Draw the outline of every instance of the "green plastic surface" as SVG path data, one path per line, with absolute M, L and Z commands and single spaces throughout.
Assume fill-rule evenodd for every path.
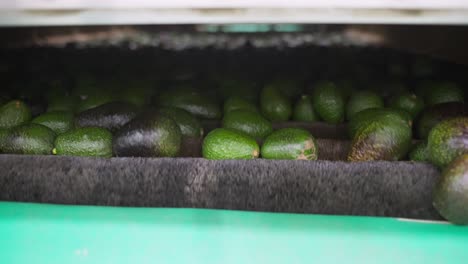
M 54 205 L 0 202 L 0 263 L 211 263 L 398 263 L 468 263 L 468 228 L 445 223 L 419 222 L 387 218 L 288 214 L 195 209 L 136 208 Z

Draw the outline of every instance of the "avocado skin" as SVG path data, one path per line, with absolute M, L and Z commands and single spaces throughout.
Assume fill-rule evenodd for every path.
M 463 225 L 468 225 L 468 153 L 460 156 L 453 161 L 444 169 L 440 178 L 434 189 L 433 198 L 433 204 L 437 211 L 446 219 L 454 224 Z
M 5 142 L 3 146 L 3 153 L 16 154 L 45 155 L 52 154 L 52 150 L 54 146 L 54 141 L 56 134 L 52 130 L 45 126 L 38 124 L 24 124 L 10 129 L 8 133 L 5 138 Z
M 409 92 L 405 92 L 393 98 L 392 99 L 390 103 L 390 107 L 396 109 L 400 109 L 406 111 L 410 114 L 413 119 L 417 117 L 421 112 L 424 108 L 424 101 L 419 97 L 414 94 Z
M 48 103 L 47 112 L 64 111 L 68 111 L 74 113 L 76 110 L 79 99 L 73 96 L 63 96 L 61 97 L 55 97 L 49 100 Z
M 218 104 L 194 89 L 182 87 L 183 88 L 176 88 L 170 91 L 165 92 L 158 97 L 157 102 L 158 106 L 170 106 L 180 108 L 190 113 L 199 118 L 204 119 L 220 119 L 222 116 L 221 110 Z
M 113 142 L 113 148 L 115 156 L 154 157 L 174 157 L 178 155 L 180 151 L 182 139 L 182 135 L 179 127 L 173 119 L 167 116 L 159 114 L 153 111 L 147 111 L 134 119 L 125 125 L 115 134 Z
M 316 84 L 312 96 L 312 102 L 315 110 L 319 117 L 326 122 L 331 124 L 335 124 L 340 123 L 344 121 L 345 104 L 342 92 L 336 87 L 334 83 L 328 81 L 324 81 Z
M 372 108 L 361 111 L 352 117 L 348 124 L 348 133 L 351 139 L 353 139 L 358 130 L 374 122 L 382 121 L 387 122 L 396 122 L 403 126 L 407 126 L 411 127 L 412 125 L 411 117 L 409 115 L 406 111 L 401 111 L 396 109 L 382 108 Z
M 32 117 L 31 109 L 23 102 L 18 100 L 14 100 L 7 103 L 0 107 L 0 128 L 11 128 L 19 125 L 24 124 L 30 121 Z
M 238 96 L 231 96 L 225 101 L 224 106 L 224 114 L 234 110 L 247 110 L 255 112 L 258 112 L 258 108 L 251 102 L 248 100 Z
M 428 137 L 428 146 L 429 158 L 431 162 L 438 167 L 443 168 L 460 155 L 468 153 L 468 117 L 458 117 L 442 121 L 432 129 Z
M 112 157 L 112 133 L 106 129 L 98 127 L 84 127 L 82 128 L 76 128 L 58 136 L 55 140 L 54 145 L 55 145 L 54 152 L 55 155 L 75 156 L 101 157 L 105 157 L 107 158 Z
M 318 118 L 314 110 L 312 103 L 311 97 L 308 95 L 302 95 L 295 104 L 293 112 L 293 120 L 297 121 L 306 122 L 313 122 L 318 120 Z
M 411 141 L 412 135 L 410 126 L 403 123 L 399 120 L 391 119 L 382 119 L 380 120 L 376 120 L 366 125 L 359 128 L 354 137 L 351 144 L 351 148 L 348 154 L 348 161 L 362 161 L 385 160 L 394 161 L 402 159 L 407 153 L 411 145 Z
M 75 127 L 101 127 L 107 129 L 113 133 L 114 133 L 134 118 L 138 113 L 139 109 L 132 104 L 125 102 L 111 102 L 99 106 L 82 112 L 76 115 L 75 120 Z
M 260 153 L 260 149 L 255 139 L 241 132 L 223 128 L 218 128 L 208 133 L 203 142 L 202 149 L 202 154 L 204 158 L 212 160 L 239 159 L 253 159 L 258 157 Z
M 55 111 L 53 112 L 47 112 L 33 119 L 31 122 L 32 123 L 40 124 L 50 128 L 57 134 L 62 134 L 70 130 L 74 127 L 73 119 L 73 115 L 71 112 L 61 111 Z
M 187 137 L 192 137 L 199 138 L 203 136 L 204 130 L 200 121 L 194 116 L 188 112 L 182 109 L 174 107 L 163 107 L 157 110 L 159 114 L 165 115 L 173 119 L 178 125 L 180 129 L 182 136 Z
M 421 115 L 418 121 L 417 131 L 420 139 L 427 139 L 428 135 L 432 128 L 440 122 L 449 118 L 461 116 L 466 116 L 468 113 L 468 107 L 464 103 L 456 102 L 449 102 L 435 105 L 425 109 Z
M 291 103 L 287 97 L 283 94 L 281 92 L 275 85 L 269 84 L 262 89 L 260 97 L 260 106 L 262 114 L 269 120 L 274 122 L 275 121 L 287 121 L 291 117 L 292 111 L 292 107 Z
M 265 139 L 261 148 L 261 154 L 264 159 L 276 159 L 299 160 L 317 160 L 318 156 L 318 150 L 316 142 L 312 135 L 306 130 L 298 128 L 284 128 L 274 132 Z
M 423 141 L 424 142 L 420 142 L 415 145 L 409 154 L 409 159 L 412 161 L 425 162 L 429 162 L 429 155 L 427 147 L 427 142 Z
M 425 94 L 424 100 L 426 104 L 430 106 L 443 103 L 454 102 L 464 102 L 464 98 L 463 91 L 459 88 L 457 84 L 450 82 L 430 82 L 427 91 L 423 94 Z
M 383 99 L 375 93 L 371 91 L 363 90 L 365 91 L 359 91 L 353 94 L 349 100 L 347 104 L 346 113 L 347 119 L 349 120 L 356 114 L 361 111 L 371 108 L 383 108 L 384 104 Z
M 271 122 L 266 119 L 258 113 L 247 110 L 235 110 L 227 113 L 224 117 L 222 121 L 222 127 L 228 129 L 240 131 L 260 141 L 273 132 L 273 128 Z

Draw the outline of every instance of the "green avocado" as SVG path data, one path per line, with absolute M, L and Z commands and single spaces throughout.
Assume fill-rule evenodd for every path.
M 415 145 L 409 154 L 409 158 L 411 161 L 428 162 L 429 162 L 429 157 L 427 147 L 427 142 L 423 141 L 424 142 L 419 142 L 419 143 Z
M 345 103 L 342 92 L 336 87 L 334 83 L 330 82 L 320 82 L 315 85 L 314 90 L 312 96 L 312 102 L 315 111 L 321 119 L 328 123 L 335 124 L 343 122 L 344 118 L 345 107 Z
M 30 121 L 32 117 L 31 109 L 23 102 L 18 100 L 14 100 L 7 103 L 0 107 L 0 128 L 11 128 L 19 125 L 24 124 Z
M 405 92 L 393 98 L 392 99 L 390 105 L 391 108 L 404 110 L 405 111 L 409 113 L 413 119 L 417 117 L 423 109 L 424 107 L 424 103 L 422 99 L 414 94 L 409 92 Z
M 464 96 L 462 91 L 457 84 L 450 82 L 431 82 L 427 90 L 425 91 L 425 95 L 424 100 L 426 104 L 430 106 L 443 103 L 452 102 L 464 102 Z
M 366 109 L 375 108 L 383 108 L 384 104 L 383 99 L 374 92 L 365 90 L 366 91 L 359 91 L 353 94 L 350 98 L 347 104 L 346 110 L 346 114 L 348 121 L 357 113 Z
M 355 134 L 352 141 L 350 150 L 348 154 L 348 161 L 361 161 L 384 160 L 394 161 L 402 159 L 407 153 L 411 145 L 412 134 L 411 127 L 399 118 L 389 118 L 387 117 L 367 123 L 366 125 L 361 125 Z
M 395 122 L 403 126 L 407 126 L 411 128 L 412 124 L 411 118 L 406 111 L 400 111 L 396 109 L 382 108 L 378 108 L 372 109 L 372 108 L 361 111 L 352 117 L 348 124 L 348 133 L 351 139 L 354 137 L 358 130 L 372 123 L 377 121 L 390 122 Z
M 273 84 L 269 84 L 262 89 L 260 97 L 260 103 L 261 111 L 264 116 L 271 121 L 287 121 L 291 117 L 292 111 L 292 106 L 289 98 L 282 94 L 280 90 Z
M 198 138 L 203 136 L 204 130 L 200 121 L 194 116 L 188 112 L 182 109 L 174 107 L 164 107 L 159 109 L 158 108 L 158 112 L 171 118 L 176 122 L 180 129 L 182 136 L 187 137 L 193 137 Z
M 458 157 L 453 161 L 444 169 L 440 178 L 434 189 L 433 198 L 433 204 L 442 217 L 455 224 L 462 225 L 468 225 L 468 154 L 465 154 Z
M 152 111 L 148 111 L 138 116 L 124 126 L 114 135 L 113 148 L 115 156 L 153 157 L 173 157 L 178 156 L 181 148 L 182 136 L 181 131 L 177 123 L 171 118 L 165 115 Z
M 223 128 L 219 128 L 208 133 L 203 142 L 202 149 L 202 154 L 204 158 L 213 160 L 236 159 L 253 159 L 259 157 L 260 150 L 256 141 L 251 137 L 241 132 Z
M 224 114 L 234 110 L 247 110 L 255 112 L 259 112 L 257 106 L 248 100 L 243 98 L 239 96 L 231 96 L 225 101 L 224 106 Z
M 82 128 L 76 128 L 60 135 L 55 140 L 54 145 L 53 154 L 57 155 L 74 156 L 104 157 L 112 157 L 112 136 L 111 132 L 103 128 L 95 127 L 86 127 Z
M 306 130 L 298 128 L 284 128 L 276 131 L 266 138 L 261 148 L 261 156 L 266 159 L 277 159 L 300 160 L 317 160 L 318 156 L 318 148 L 314 137 Z
M 52 150 L 54 146 L 54 141 L 56 134 L 52 130 L 45 126 L 38 124 L 24 124 L 10 129 L 8 133 L 5 138 L 5 142 L 3 146 L 3 153 L 20 154 L 41 155 L 45 155 L 52 154 Z
M 73 113 L 65 111 L 56 111 L 52 112 L 48 112 L 41 115 L 33 119 L 31 123 L 39 124 L 43 125 L 53 130 L 57 135 L 62 134 L 70 130 L 74 127 Z
M 455 117 L 464 116 L 468 115 L 468 108 L 465 104 L 458 102 L 449 102 L 435 105 L 425 109 L 418 120 L 417 127 L 419 138 L 423 139 L 427 139 L 430 131 L 433 127 L 443 120 Z
M 468 153 L 468 117 L 458 117 L 442 121 L 431 130 L 428 137 L 428 146 L 429 160 L 435 165 L 441 168 L 446 166 L 458 156 L 463 154 Z
M 261 114 L 247 110 L 235 110 L 233 111 L 227 112 L 222 121 L 222 127 L 228 129 L 240 131 L 260 141 L 273 132 L 273 130 L 271 122 L 264 118 Z
M 183 87 L 181 88 L 177 88 L 163 93 L 158 97 L 157 102 L 159 106 L 170 106 L 179 108 L 183 109 L 197 117 L 203 119 L 220 119 L 222 116 L 221 110 L 217 103 L 211 100 L 207 97 L 195 90 L 190 88 Z
M 295 104 L 293 112 L 293 120 L 297 121 L 306 122 L 313 122 L 318 120 L 318 118 L 314 110 L 312 103 L 311 97 L 307 95 L 302 95 Z
M 74 113 L 76 110 L 77 105 L 79 102 L 79 98 L 72 96 L 64 96 L 62 97 L 55 97 L 48 101 L 48 103 L 47 112 L 62 111 L 66 111 Z
M 99 127 L 104 128 L 114 133 L 121 128 L 135 117 L 139 111 L 139 108 L 132 104 L 127 102 L 109 102 L 96 107 L 83 111 L 76 115 L 75 120 L 75 127 Z

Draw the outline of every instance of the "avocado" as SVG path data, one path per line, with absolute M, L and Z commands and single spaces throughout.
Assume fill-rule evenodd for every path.
M 443 103 L 452 102 L 464 102 L 463 92 L 456 83 L 448 82 L 431 82 L 429 86 L 425 92 L 424 100 L 426 104 L 430 106 Z
M 423 141 L 424 142 L 419 142 L 419 143 L 415 145 L 409 154 L 409 158 L 411 161 L 428 162 L 429 162 L 429 156 L 427 148 L 427 142 Z
M 204 158 L 213 160 L 234 159 L 253 159 L 258 157 L 260 152 L 257 142 L 249 136 L 241 132 L 223 128 L 219 128 L 208 133 L 203 142 L 202 149 L 202 154 Z
M 231 97 L 239 97 L 244 99 L 250 102 L 255 102 L 258 98 L 258 93 L 257 84 L 250 80 L 246 80 L 238 78 L 232 79 L 234 78 L 223 78 L 216 81 L 219 83 L 220 91 L 224 98 L 228 99 Z
M 273 130 L 271 122 L 264 118 L 261 114 L 247 110 L 234 110 L 226 113 L 222 121 L 222 127 L 228 129 L 240 131 L 260 141 L 273 132 Z
M 361 161 L 384 160 L 398 160 L 404 157 L 410 148 L 412 135 L 411 132 L 411 127 L 398 118 L 387 118 L 389 117 L 376 120 L 361 126 L 356 132 L 352 141 L 350 150 L 348 154 L 348 161 Z
M 193 89 L 182 87 L 184 88 L 179 88 L 170 90 L 165 92 L 160 95 L 157 102 L 159 106 L 170 106 L 179 108 L 183 109 L 197 117 L 204 119 L 220 119 L 222 115 L 221 110 L 217 103 L 211 100 L 197 91 Z
M 182 109 L 174 107 L 165 107 L 158 109 L 158 112 L 171 118 L 176 122 L 180 129 L 182 136 L 187 137 L 196 137 L 198 138 L 203 136 L 204 132 L 203 128 L 199 120 L 194 116 L 188 112 Z
M 106 129 L 98 127 L 86 127 L 82 128 L 77 128 L 57 136 L 54 143 L 53 155 L 78 156 L 101 157 L 112 157 L 112 134 Z
M 421 115 L 418 121 L 417 131 L 420 139 L 426 139 L 429 134 L 430 130 L 437 124 L 443 120 L 454 117 L 462 116 L 466 116 L 468 113 L 468 108 L 465 104 L 458 102 L 449 102 L 435 105 L 425 109 Z
M 372 108 L 361 111 L 353 116 L 353 118 L 349 121 L 348 126 L 348 133 L 351 139 L 353 139 L 355 135 L 360 128 L 365 126 L 376 121 L 381 121 L 385 122 L 387 121 L 392 122 L 396 122 L 403 126 L 407 126 L 411 128 L 412 124 L 411 118 L 409 114 L 405 111 L 401 111 L 397 109 L 381 108 Z
M 128 80 L 121 85 L 125 86 L 118 90 L 118 100 L 130 103 L 138 107 L 142 107 L 149 104 L 154 89 L 152 83 L 148 80 Z
M 76 115 L 75 120 L 75 127 L 98 127 L 105 128 L 113 133 L 122 127 L 130 121 L 136 116 L 139 111 L 137 107 L 132 104 L 125 102 L 110 102 L 87 110 L 80 113 Z
M 178 155 L 181 147 L 182 135 L 179 127 L 173 119 L 165 115 L 159 114 L 152 111 L 148 111 L 141 114 L 125 125 L 114 135 L 113 148 L 115 156 L 156 157 L 174 157 Z
M 455 224 L 462 225 L 468 225 L 468 154 L 465 154 L 458 157 L 447 166 L 443 171 L 441 176 L 434 189 L 433 198 L 433 205 L 440 214 L 442 216 L 449 221 Z
M 261 92 L 260 99 L 260 103 L 261 111 L 264 116 L 271 121 L 288 121 L 292 113 L 292 108 L 291 103 L 288 98 L 279 91 L 278 88 L 271 84 L 264 87 Z
M 382 98 L 375 93 L 371 91 L 363 90 L 365 91 L 359 91 L 351 95 L 346 107 L 346 112 L 347 120 L 349 120 L 357 113 L 363 110 L 373 108 L 380 108 L 384 107 L 384 103 Z
M 73 96 L 65 96 L 63 97 L 55 97 L 49 101 L 48 102 L 47 112 L 60 111 L 66 111 L 74 113 L 76 109 L 79 99 Z
M 396 109 L 400 109 L 405 111 L 409 113 L 413 119 L 417 117 L 424 107 L 424 103 L 422 99 L 414 94 L 409 92 L 405 92 L 393 98 L 392 99 L 390 103 L 390 107 Z
M 266 159 L 277 159 L 300 160 L 317 160 L 318 156 L 318 150 L 316 142 L 313 136 L 306 130 L 298 128 L 284 128 L 276 131 L 266 138 L 261 148 L 261 156 Z
M 239 96 L 231 96 L 225 101 L 224 106 L 224 114 L 234 110 L 238 110 L 240 109 L 247 110 L 255 112 L 259 112 L 256 106 L 251 102 Z
M 48 112 L 41 115 L 33 119 L 30 123 L 40 124 L 45 126 L 51 129 L 58 135 L 64 133 L 68 131 L 74 127 L 73 115 L 71 112 L 63 111 L 55 111 L 53 112 Z
M 328 123 L 335 124 L 343 122 L 344 118 L 345 104 L 342 92 L 336 87 L 334 83 L 326 81 L 323 81 L 318 83 L 314 86 L 314 90 L 312 96 L 312 102 L 315 111 L 321 119 Z
M 318 118 L 314 110 L 312 103 L 311 97 L 307 95 L 302 95 L 295 104 L 293 112 L 293 120 L 297 121 L 308 122 L 313 122 L 318 120 Z
M 468 153 L 468 117 L 455 117 L 438 123 L 430 132 L 428 138 L 428 147 L 427 145 L 430 162 L 441 168 L 445 167 L 447 165 L 458 156 L 463 154 Z
M 28 122 L 31 120 L 32 116 L 30 108 L 23 102 L 18 100 L 14 100 L 7 103 L 0 107 L 0 128 L 11 128 Z
M 303 86 L 299 81 L 288 78 L 279 78 L 275 80 L 271 82 L 270 82 L 269 86 L 273 87 L 279 91 L 282 94 L 288 97 L 289 98 L 295 98 L 301 94 Z
M 77 105 L 76 112 L 80 113 L 89 109 L 95 108 L 102 105 L 115 101 L 116 97 L 107 92 L 101 91 L 103 92 L 98 92 L 85 96 L 79 101 Z
M 3 152 L 6 153 L 17 154 L 46 155 L 52 153 L 53 145 L 56 134 L 52 130 L 45 126 L 37 124 L 25 124 L 12 128 L 9 132 L 5 139 L 5 143 L 3 147 Z

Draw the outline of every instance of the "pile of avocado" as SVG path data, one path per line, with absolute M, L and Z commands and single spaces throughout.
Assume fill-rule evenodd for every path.
M 287 124 L 323 122 L 333 126 L 345 122 L 351 145 L 347 157 L 350 162 L 383 160 L 392 161 L 408 159 L 414 161 L 432 163 L 443 170 L 441 180 L 436 188 L 434 205 L 444 217 L 456 223 L 468 224 L 468 138 L 468 119 L 463 90 L 458 82 L 422 81 L 413 89 L 406 88 L 403 84 L 395 84 L 391 87 L 366 85 L 344 81 L 319 80 L 307 86 L 305 81 L 277 77 L 262 82 L 252 81 L 247 78 L 227 78 L 216 76 L 205 82 L 194 84 L 191 78 L 178 73 L 173 80 L 158 87 L 151 79 L 135 81 L 131 79 L 102 81 L 88 74 L 79 75 L 70 89 L 62 87 L 60 83 L 50 84 L 42 95 L 37 108 L 37 102 L 26 97 L 2 96 L 0 103 L 0 153 L 39 155 L 53 155 L 103 157 L 182 157 L 184 143 L 194 139 L 201 141 L 201 157 L 212 160 L 242 159 L 317 160 L 320 151 L 315 138 L 310 131 Z M 216 122 L 219 126 L 205 135 L 204 125 L 207 121 Z M 285 128 L 275 130 L 273 125 L 280 121 Z

